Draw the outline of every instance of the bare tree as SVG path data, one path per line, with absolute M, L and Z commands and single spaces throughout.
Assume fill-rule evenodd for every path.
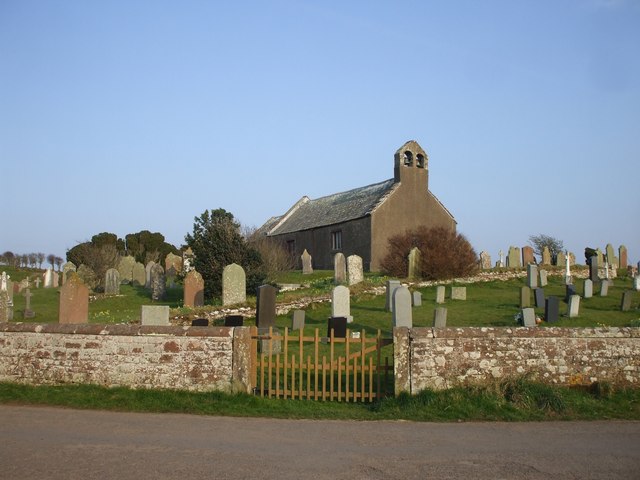
M 563 241 L 560 240 L 545 234 L 540 234 L 538 235 L 531 235 L 529 238 L 529 244 L 534 248 L 534 252 L 541 257 L 545 247 L 549 249 L 552 261 L 555 261 L 557 259 L 557 255 L 564 250 Z
M 51 266 L 52 270 L 53 269 L 55 262 L 55 255 L 51 254 L 50 254 L 48 255 L 47 256 L 47 261 Z
M 40 269 L 42 269 L 42 263 L 44 262 L 45 258 L 45 254 L 41 252 L 37 252 L 39 253 L 36 253 L 38 265 L 39 270 Z
M 32 268 L 33 268 L 36 266 L 37 262 L 37 257 L 35 253 L 29 253 L 28 256 L 29 267 Z
M 61 257 L 57 256 L 56 256 L 54 260 L 57 268 L 58 272 L 60 272 L 62 264 L 63 264 L 63 260 Z

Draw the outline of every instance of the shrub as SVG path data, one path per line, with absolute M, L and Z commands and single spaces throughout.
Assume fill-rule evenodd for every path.
M 417 246 L 421 253 L 421 264 L 422 278 L 428 280 L 439 280 L 470 275 L 477 271 L 477 254 L 465 236 L 452 230 L 441 227 L 428 228 L 422 227 L 401 235 L 397 235 L 389 239 L 387 255 L 382 262 L 382 270 L 385 274 L 402 278 L 406 277 L 408 268 L 408 257 L 410 250 Z

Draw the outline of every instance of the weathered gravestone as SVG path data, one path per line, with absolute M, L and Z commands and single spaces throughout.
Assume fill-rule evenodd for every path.
M 530 288 L 526 286 L 522 286 L 520 290 L 520 308 L 525 308 L 530 306 L 530 302 L 531 290 Z
M 527 264 L 527 283 L 528 287 L 532 288 L 536 288 L 538 285 L 538 270 L 537 265 L 533 264 L 529 263 L 531 264 Z
M 302 266 L 302 273 L 306 275 L 308 274 L 312 274 L 313 272 L 312 261 L 312 257 L 308 252 L 305 248 L 301 256 Z
M 585 299 L 588 298 L 592 298 L 593 294 L 593 281 L 589 279 L 585 279 L 584 281 L 583 292 L 583 296 Z
M 547 286 L 548 282 L 548 274 L 546 270 L 541 269 L 539 272 L 539 285 L 540 287 L 544 287 Z
M 527 266 L 527 265 L 535 263 L 534 252 L 532 247 L 527 245 L 527 246 L 522 247 L 522 262 L 523 266 Z
M 60 291 L 59 308 L 59 323 L 64 324 L 79 324 L 88 322 L 89 304 L 89 290 L 76 273 L 71 273 L 68 277 L 65 285 L 61 287 Z
M 204 281 L 202 275 L 197 271 L 192 269 L 187 274 L 184 280 L 183 302 L 185 307 L 200 307 L 204 305 Z
M 144 265 L 140 262 L 136 262 L 133 267 L 132 272 L 132 284 L 135 286 L 146 286 L 146 270 Z
M 273 327 L 269 328 L 259 328 L 258 332 L 260 336 L 260 344 L 259 351 L 264 355 L 276 355 L 281 353 L 282 349 L 282 340 L 273 337 L 280 337 L 280 329 Z
M 603 279 L 600 283 L 600 296 L 602 296 L 603 297 L 608 295 L 609 281 L 605 279 Z
M 566 257 L 564 252 L 560 251 L 561 252 L 558 252 L 556 256 L 556 260 L 555 264 L 556 266 L 560 266 L 562 267 L 566 265 Z
M 619 250 L 619 268 L 626 269 L 628 266 L 628 254 L 626 246 L 622 245 L 620 245 Z
M 170 252 L 165 258 L 165 272 L 168 284 L 172 289 L 175 284 L 175 280 L 178 274 L 182 273 L 182 257 L 174 254 Z
M 544 289 L 542 288 L 537 288 L 533 290 L 534 294 L 534 300 L 536 309 L 537 308 L 544 308 L 545 304 L 545 300 Z
M 347 260 L 348 285 L 354 285 L 362 282 L 364 278 L 362 257 L 356 255 L 350 255 Z
M 270 285 L 263 285 L 257 288 L 256 325 L 259 328 L 275 327 L 276 305 L 276 294 L 277 292 L 276 288 Z
M 132 282 L 133 276 L 133 268 L 136 262 L 134 256 L 123 256 L 118 263 L 117 269 L 120 274 L 120 279 L 121 283 L 128 284 Z
M 346 262 L 344 254 L 339 252 L 334 255 L 334 283 L 339 284 L 346 283 L 347 280 L 346 275 Z
M 520 248 L 518 247 L 510 246 L 507 258 L 507 267 L 512 268 L 518 268 L 522 267 L 520 257 L 521 259 Z
M 541 264 L 544 265 L 551 265 L 551 255 L 548 246 L 545 246 L 542 253 L 542 259 Z
M 153 326 L 166 326 L 170 325 L 169 320 L 169 306 L 159 306 L 143 305 L 141 308 L 141 324 L 144 326 L 150 325 Z M 160 265 L 156 265 L 161 269 L 162 268 Z
M 422 306 L 422 293 L 418 291 L 414 291 L 413 293 L 412 291 L 412 303 L 414 307 Z
M 292 318 L 291 331 L 299 330 L 303 330 L 305 326 L 305 311 L 303 310 L 297 309 L 293 311 Z
M 146 277 L 145 282 L 145 288 L 150 290 L 151 286 L 151 270 L 155 264 L 157 263 L 153 261 L 149 261 L 145 267 L 145 273 Z
M 569 297 L 568 306 L 568 317 L 570 318 L 574 318 L 579 316 L 580 298 L 582 298 L 578 295 L 574 294 Z
M 162 266 L 158 264 L 154 264 L 151 269 L 151 280 L 150 278 L 151 296 L 152 300 L 157 301 L 164 299 L 166 292 L 166 280 Z
M 589 266 L 589 277 L 593 282 L 597 282 L 599 280 L 598 269 L 599 265 L 598 258 L 595 254 L 594 256 L 590 257 Z
M 350 313 L 350 292 L 348 287 L 340 285 L 335 287 L 332 292 L 331 305 L 331 313 L 332 317 L 343 317 L 347 318 L 347 322 L 349 323 L 353 322 L 353 318 Z
M 627 290 L 623 292 L 623 293 L 621 301 L 621 311 L 629 311 L 631 308 L 632 301 L 634 292 L 631 290 Z
M 436 289 L 436 303 L 441 304 L 445 302 L 446 289 L 445 286 L 437 286 Z
M 521 312 L 522 319 L 524 328 L 525 327 L 534 327 L 537 325 L 536 320 L 535 312 L 533 308 L 523 308 Z
M 434 310 L 433 325 L 434 328 L 445 328 L 447 320 L 447 308 L 443 307 L 439 307 Z
M 9 322 L 9 301 L 8 292 L 4 290 L 0 290 L 0 323 Z
M 234 263 L 224 267 L 222 275 L 222 302 L 224 306 L 242 303 L 246 302 L 246 275 L 244 269 L 239 265 Z
M 393 312 L 393 304 L 392 300 L 394 291 L 401 286 L 400 281 L 396 280 L 387 280 L 386 285 L 386 291 L 385 310 L 389 312 Z
M 421 270 L 421 252 L 417 247 L 413 247 L 410 251 L 408 257 L 408 273 L 407 278 L 410 280 L 415 280 L 421 278 L 422 273 Z
M 608 243 L 605 248 L 607 259 L 612 268 L 617 268 L 618 266 L 618 261 L 617 257 L 615 257 L 614 249 L 612 245 L 613 244 Z
M 598 264 L 600 265 L 604 264 L 604 257 L 603 252 L 599 249 L 601 248 L 597 248 L 596 251 L 596 255 L 598 258 Z
M 491 257 L 489 253 L 485 251 L 482 251 L 479 256 L 480 258 L 480 268 L 484 270 L 486 270 L 491 269 L 492 265 L 491 264 Z
M 98 278 L 96 274 L 93 269 L 82 263 L 78 268 L 76 273 L 80 278 L 84 284 L 90 288 L 90 289 L 95 290 L 100 283 Z
M 63 286 L 66 283 L 68 276 L 71 272 L 76 272 L 77 268 L 75 264 L 71 262 L 66 262 L 62 267 L 62 282 Z
M 554 296 L 548 296 L 545 301 L 545 318 L 546 322 L 551 323 L 558 322 L 559 318 L 559 311 L 560 303 L 558 297 Z
M 393 313 L 392 317 L 393 321 L 393 327 L 405 327 L 412 328 L 412 317 L 411 294 L 408 288 L 404 286 L 401 286 L 394 291 L 392 302 L 393 300 Z
M 35 313 L 31 308 L 31 298 L 33 294 L 31 292 L 30 288 L 26 288 L 23 294 L 25 298 L 25 309 L 24 307 L 23 317 L 26 319 L 34 318 L 35 317 Z
M 121 285 L 119 269 L 111 268 L 106 271 L 105 276 L 105 282 L 104 291 L 105 295 L 119 295 L 120 283 Z
M 451 289 L 451 299 L 454 300 L 466 300 L 466 295 L 467 291 L 466 287 L 457 286 L 452 286 Z

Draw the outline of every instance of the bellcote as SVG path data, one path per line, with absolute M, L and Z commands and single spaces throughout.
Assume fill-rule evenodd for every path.
M 425 186 L 428 179 L 428 157 L 426 153 L 416 141 L 411 140 L 407 142 L 396 151 L 394 157 L 394 178 L 395 182 L 401 182 L 410 178 L 413 180 L 424 178 Z

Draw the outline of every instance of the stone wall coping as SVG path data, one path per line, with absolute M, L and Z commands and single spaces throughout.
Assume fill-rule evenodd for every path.
M 212 337 L 233 338 L 235 328 L 251 328 L 249 327 L 221 327 L 217 326 L 203 327 L 179 326 L 150 326 L 119 324 L 50 324 L 5 322 L 0 324 L 0 332 L 61 334 L 131 336 L 149 336 Z
M 416 327 L 408 330 L 411 338 L 489 338 L 493 337 L 532 338 L 640 338 L 640 327 L 583 327 L 579 328 L 563 327 L 451 327 L 442 328 L 421 327 Z

